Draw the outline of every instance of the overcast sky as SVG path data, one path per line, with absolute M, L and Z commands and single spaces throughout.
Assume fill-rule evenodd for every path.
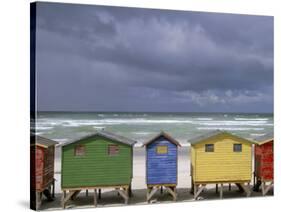
M 273 17 L 179 11 L 93 6 L 66 4 L 39 3 L 37 9 L 36 61 L 38 101 L 38 109 L 46 111 L 136 111 L 169 112 L 273 112 Z

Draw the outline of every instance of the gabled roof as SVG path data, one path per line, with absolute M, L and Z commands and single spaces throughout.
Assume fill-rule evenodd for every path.
M 170 141 L 171 142 L 178 146 L 181 146 L 179 142 L 167 133 L 163 131 L 161 131 L 161 132 L 149 140 L 143 144 L 143 146 L 150 145 L 148 144 L 152 143 L 158 139 L 158 138 L 163 137 Z
M 35 136 L 35 145 L 40 146 L 44 148 L 49 148 L 47 147 L 53 146 L 59 143 L 53 140 L 49 139 L 47 139 L 47 138 L 35 135 L 31 135 L 34 136 Z
M 65 146 L 69 144 L 79 142 L 79 141 L 87 139 L 93 137 L 98 136 L 109 139 L 110 140 L 114 141 L 127 145 L 133 146 L 133 145 L 137 142 L 133 140 L 120 135 L 119 135 L 103 130 L 99 131 L 97 131 L 93 133 L 87 135 L 75 140 L 64 143 L 62 146 Z
M 270 142 L 274 140 L 274 136 L 273 132 L 269 132 L 271 133 L 268 133 L 262 136 L 256 137 L 254 140 L 260 145 Z
M 202 135 L 189 139 L 188 142 L 192 145 L 197 144 L 203 142 L 208 139 L 216 136 L 222 134 L 226 134 L 239 139 L 242 139 L 247 142 L 254 143 L 255 145 L 255 142 L 248 139 L 243 138 L 232 134 L 230 132 L 219 130 L 212 130 L 214 131 L 210 131 Z

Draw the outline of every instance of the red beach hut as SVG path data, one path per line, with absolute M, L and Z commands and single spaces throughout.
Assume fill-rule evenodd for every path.
M 262 190 L 262 194 L 264 195 L 273 187 L 274 175 L 274 138 L 273 133 L 269 133 L 265 135 L 255 139 L 257 143 L 255 146 L 255 163 L 254 182 L 255 186 L 254 187 L 254 191 L 259 191 L 260 185 Z
M 31 195 L 33 195 L 32 201 L 31 203 L 31 207 L 37 209 L 40 207 L 42 199 L 43 194 L 46 196 L 48 200 L 52 200 L 54 197 L 54 162 L 55 146 L 58 142 L 39 136 L 31 135 L 31 139 L 34 143 L 31 144 L 31 152 L 30 150 L 31 158 Z

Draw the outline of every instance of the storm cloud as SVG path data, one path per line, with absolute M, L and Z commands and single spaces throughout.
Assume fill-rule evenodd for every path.
M 37 76 L 38 110 L 89 111 L 131 111 L 186 112 L 190 111 L 217 112 L 273 112 L 273 17 L 180 11 L 81 5 L 70 4 L 38 3 L 37 8 L 36 66 Z

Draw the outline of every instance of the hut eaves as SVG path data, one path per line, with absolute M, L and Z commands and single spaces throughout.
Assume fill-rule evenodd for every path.
M 257 144 L 261 145 L 272 141 L 274 140 L 274 136 L 273 132 L 269 132 L 271 133 L 268 133 L 262 136 L 257 137 L 253 140 L 255 140 Z
M 44 137 L 39 136 L 35 136 L 35 144 L 44 148 L 49 148 L 47 147 L 53 146 L 57 144 L 59 143 L 53 140 L 48 139 Z
M 153 142 L 157 139 L 161 137 L 163 137 L 175 144 L 175 145 L 180 146 L 181 146 L 179 142 L 167 133 L 163 131 L 161 131 L 161 132 L 149 140 L 142 145 L 145 146 Z
M 87 135 L 71 141 L 65 143 L 60 146 L 65 146 L 69 144 L 78 142 L 85 139 L 97 136 L 103 137 L 108 139 L 114 141 L 127 145 L 133 146 L 137 141 L 127 138 L 123 136 L 119 135 L 103 130 L 99 131 L 97 131 L 93 133 Z
M 247 142 L 249 142 L 255 144 L 256 142 L 251 140 L 240 137 L 232 134 L 226 131 L 218 130 L 212 130 L 214 131 L 210 131 L 202 135 L 198 136 L 195 137 L 188 140 L 188 142 L 192 145 L 193 145 L 203 142 L 208 139 L 212 137 L 214 137 L 221 134 L 226 134 L 231 136 L 234 137 L 241 139 L 242 139 Z

